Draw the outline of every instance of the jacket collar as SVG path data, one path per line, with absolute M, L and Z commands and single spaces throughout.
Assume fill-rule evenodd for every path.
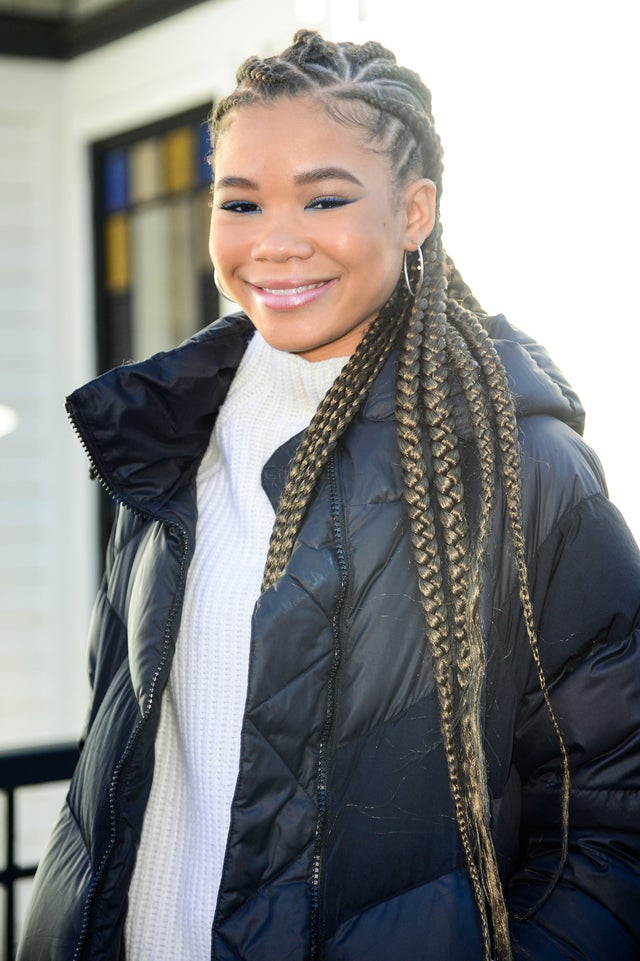
M 166 502 L 194 476 L 209 441 L 215 418 L 255 328 L 244 314 L 238 313 L 217 321 L 175 349 L 141 362 L 115 368 L 71 394 L 67 400 L 67 410 L 97 473 L 109 491 L 130 506 L 148 513 L 159 513 Z M 578 398 L 542 347 L 508 324 L 502 315 L 487 320 L 487 325 L 506 369 L 519 417 L 542 413 L 564 421 L 581 434 L 584 418 Z M 392 420 L 395 410 L 395 353 L 385 363 L 359 416 L 366 421 Z M 458 428 L 463 436 L 470 433 L 467 414 L 461 399 L 453 393 Z
M 146 361 L 115 368 L 72 393 L 66 403 L 68 414 L 89 456 L 93 469 L 110 493 L 129 506 L 156 515 L 171 497 L 194 476 L 208 443 L 215 418 L 254 330 L 246 315 L 238 314 L 219 320 L 171 351 L 158 354 Z

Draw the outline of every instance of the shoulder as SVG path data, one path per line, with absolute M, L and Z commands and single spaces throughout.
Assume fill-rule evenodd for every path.
M 544 347 L 528 335 L 509 324 L 502 315 L 486 319 L 486 325 L 505 370 L 507 381 L 513 398 L 518 424 L 521 460 L 522 503 L 526 526 L 536 543 L 543 541 L 560 519 L 586 499 L 596 496 L 606 498 L 606 483 L 599 459 L 583 438 L 584 412 L 580 399 Z
M 543 538 L 560 518 L 582 501 L 597 495 L 606 498 L 606 484 L 602 468 L 598 457 L 581 436 L 565 423 L 548 415 L 541 414 L 519 419 L 519 433 L 521 449 L 521 474 L 523 509 L 525 514 L 534 515 L 538 541 Z
M 584 429 L 584 410 L 578 395 L 545 348 L 530 336 L 509 323 L 502 314 L 486 319 L 485 325 L 493 340 L 496 350 L 505 369 L 509 385 L 519 418 L 541 413 L 546 413 L 567 424 L 581 435 Z

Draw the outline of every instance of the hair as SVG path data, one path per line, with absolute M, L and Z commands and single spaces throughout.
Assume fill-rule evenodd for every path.
M 551 704 L 539 653 L 527 572 L 521 498 L 520 455 L 515 411 L 505 372 L 490 338 L 482 309 L 443 248 L 438 208 L 435 227 L 422 246 L 425 266 L 422 284 L 416 262 L 409 267 L 414 296 L 402 279 L 321 403 L 292 460 L 275 519 L 263 581 L 263 591 L 273 584 L 284 570 L 319 477 L 339 439 L 367 397 L 372 384 L 392 350 L 397 348 L 396 422 L 411 540 L 424 615 L 425 637 L 432 661 L 449 782 L 460 839 L 480 919 L 485 960 L 508 961 L 512 958 L 508 914 L 491 832 L 487 763 L 483 742 L 482 699 L 487 653 L 479 612 L 485 558 L 498 491 L 505 502 L 524 622 L 543 697 L 559 745 L 562 764 L 562 849 L 557 870 L 533 914 L 555 885 L 567 859 L 569 772 L 567 752 Z M 442 187 L 442 149 L 432 115 L 431 94 L 416 73 L 397 64 L 394 54 L 378 43 L 333 43 L 311 30 L 300 30 L 283 54 L 265 59 L 251 57 L 238 68 L 236 90 L 214 108 L 211 121 L 212 163 L 215 171 L 215 148 L 232 112 L 245 105 L 267 104 L 279 98 L 305 96 L 315 99 L 338 122 L 360 128 L 368 146 L 388 157 L 399 185 L 424 176 L 435 182 L 439 199 Z M 464 399 L 475 443 L 482 494 L 478 518 L 472 524 L 464 497 L 459 437 L 452 398 L 453 386 Z

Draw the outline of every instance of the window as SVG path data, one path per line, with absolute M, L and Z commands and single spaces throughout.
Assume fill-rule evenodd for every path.
M 217 316 L 219 305 L 208 254 L 208 232 L 210 169 L 206 159 L 210 149 L 206 118 L 211 105 L 207 105 L 95 144 L 93 150 L 98 368 L 100 372 L 125 361 L 140 360 L 160 350 L 171 348 Z

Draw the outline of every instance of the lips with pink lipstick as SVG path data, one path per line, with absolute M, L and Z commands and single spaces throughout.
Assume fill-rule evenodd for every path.
M 338 280 L 334 279 L 318 281 L 294 280 L 269 280 L 259 284 L 251 283 L 249 285 L 255 297 L 266 307 L 276 310 L 291 310 L 302 307 L 314 302 L 335 285 Z

